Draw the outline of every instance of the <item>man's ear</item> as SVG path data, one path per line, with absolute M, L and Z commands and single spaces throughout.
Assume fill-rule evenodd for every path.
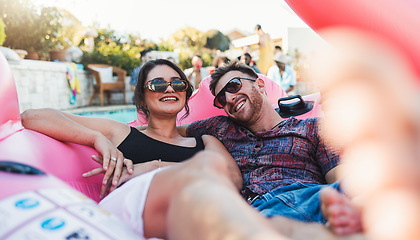
M 261 93 L 264 93 L 265 91 L 265 83 L 263 79 L 259 77 L 258 77 L 255 83 L 256 83 L 257 86 Z

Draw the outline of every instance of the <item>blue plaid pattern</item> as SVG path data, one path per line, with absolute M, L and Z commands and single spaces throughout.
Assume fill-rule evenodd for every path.
M 253 192 L 259 194 L 264 194 L 280 186 L 286 186 L 298 181 L 304 183 L 326 184 L 325 174 L 339 164 L 339 157 L 338 152 L 326 146 L 320 138 L 317 118 L 301 120 L 292 117 L 285 120 L 278 127 L 273 130 L 266 132 L 253 133 L 247 129 L 235 123 L 227 117 L 223 116 L 213 117 L 190 124 L 187 130 L 187 135 L 192 136 L 200 136 L 205 134 L 212 135 L 220 140 L 231 154 L 238 164 L 244 179 L 244 186 Z

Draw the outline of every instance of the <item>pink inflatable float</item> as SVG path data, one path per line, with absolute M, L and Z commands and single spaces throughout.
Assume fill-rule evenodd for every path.
M 0 192 L 0 239 L 120 239 L 140 239 L 136 233 L 114 216 L 99 208 L 96 202 L 83 195 L 80 191 L 88 195 L 93 199 L 98 200 L 101 177 L 87 179 L 81 178 L 81 173 L 97 166 L 88 158 L 92 154 L 97 154 L 94 150 L 81 145 L 63 143 L 38 133 L 21 128 L 17 94 L 11 72 L 4 57 L 0 52 L 0 184 L 2 188 Z
M 420 76 L 420 44 L 418 44 L 420 36 L 415 29 L 419 29 L 420 25 L 420 18 L 417 16 L 420 8 L 420 1 L 414 0 L 403 0 L 399 1 L 391 0 L 372 1 L 360 0 L 325 0 L 321 1 L 307 0 L 285 0 L 288 4 L 314 31 L 319 32 L 325 28 L 330 27 L 346 27 L 368 31 L 366 32 L 377 34 L 397 48 L 411 61 L 413 67 L 416 71 L 418 76 Z
M 92 178 L 83 178 L 80 174 L 99 166 L 89 159 L 92 154 L 97 154 L 95 150 L 84 146 L 56 141 L 56 140 L 33 131 L 25 129 L 21 126 L 19 108 L 17 94 L 14 82 L 6 60 L 3 55 L 0 55 L 0 124 L 0 160 L 5 160 L 30 165 L 44 172 L 50 173 L 77 189 L 86 194 L 91 198 L 98 201 L 101 178 L 101 176 L 97 176 Z

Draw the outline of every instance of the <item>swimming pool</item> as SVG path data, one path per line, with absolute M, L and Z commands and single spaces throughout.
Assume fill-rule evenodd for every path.
M 118 121 L 127 123 L 130 122 L 134 121 L 137 117 L 136 107 L 114 108 L 116 107 L 112 108 L 108 108 L 110 109 L 104 108 L 96 108 L 94 109 L 90 108 L 74 111 L 68 112 L 83 116 L 93 117 L 104 118 L 112 119 Z

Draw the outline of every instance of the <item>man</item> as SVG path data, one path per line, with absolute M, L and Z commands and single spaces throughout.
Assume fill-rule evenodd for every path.
M 294 118 L 284 119 L 273 109 L 265 93 L 265 84 L 252 69 L 236 61 L 226 66 L 220 67 L 212 74 L 210 89 L 215 96 L 214 105 L 225 110 L 229 117 L 219 116 L 210 118 L 181 127 L 181 131 L 189 136 L 196 136 L 207 134 L 217 137 L 225 146 L 239 165 L 244 179 L 244 188 L 241 193 L 245 199 L 267 217 L 271 217 L 281 215 L 308 222 L 325 222 L 321 212 L 319 198 L 319 191 L 326 183 L 332 183 L 336 181 L 335 173 L 338 165 L 338 154 L 325 145 L 318 134 L 318 124 L 317 119 L 298 120 Z M 337 188 L 339 184 L 335 183 L 333 187 Z
M 266 75 L 269 68 L 272 64 L 272 61 L 274 53 L 274 45 L 272 40 L 270 36 L 270 34 L 264 32 L 262 29 L 261 25 L 257 24 L 255 28 L 255 34 L 258 35 L 259 39 L 259 58 L 257 62 L 257 65 L 260 70 L 262 74 Z
M 131 74 L 130 85 L 131 90 L 134 91 L 137 84 L 139 72 L 140 72 L 142 65 L 151 60 L 153 60 L 153 58 L 151 54 L 150 55 L 151 50 L 150 49 L 146 49 L 142 51 L 141 52 L 141 64 L 133 70 Z M 134 97 L 133 98 L 134 100 Z
M 244 53 L 240 58 L 240 60 L 243 64 L 244 63 L 252 68 L 256 73 L 260 73 L 260 71 L 255 64 L 252 59 L 251 55 L 249 53 Z
M 189 82 L 190 81 L 194 88 L 194 90 L 198 90 L 201 80 L 210 75 L 210 74 L 207 68 L 203 67 L 203 61 L 201 56 L 199 55 L 194 55 L 191 61 L 193 67 L 185 70 L 185 74 L 188 78 Z
M 294 90 L 294 86 L 295 86 L 297 82 L 296 79 L 296 74 L 294 70 L 291 66 L 287 64 L 288 60 L 286 55 L 280 52 L 274 56 L 275 65 L 274 63 L 274 65 L 270 67 L 267 73 L 267 77 L 275 82 L 287 93 L 289 93 Z

